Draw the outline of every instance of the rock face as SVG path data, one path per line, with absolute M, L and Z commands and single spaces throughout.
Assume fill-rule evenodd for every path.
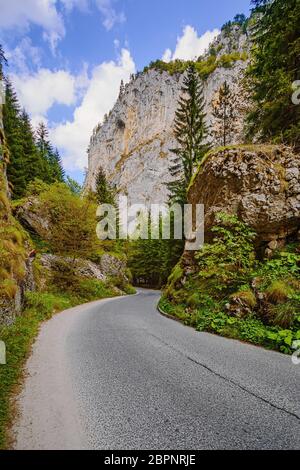
M 109 254 L 104 254 L 101 258 L 100 263 L 97 264 L 88 260 L 78 259 L 75 262 L 75 275 L 82 278 L 95 279 L 104 282 L 109 280 L 109 278 L 118 276 L 124 284 L 128 284 L 129 282 L 126 272 L 126 262 L 119 259 Z M 63 258 L 52 254 L 42 254 L 40 260 L 41 265 L 44 271 L 44 275 L 41 281 L 41 288 L 46 287 L 47 279 L 52 272 L 58 269 L 61 262 L 67 263 L 74 261 L 67 258 Z
M 175 114 L 181 93 L 183 74 L 170 75 L 168 72 L 151 69 L 146 72 L 138 75 L 132 79 L 120 96 L 106 121 L 95 128 L 90 144 L 89 151 L 88 171 L 85 184 L 86 190 L 94 190 L 97 172 L 100 166 L 105 170 L 109 180 L 117 187 L 121 194 L 128 195 L 129 203 L 165 203 L 168 198 L 166 183 L 170 181 L 169 169 L 172 158 L 171 149 L 176 147 L 173 131 Z M 208 78 L 204 84 L 207 117 L 208 125 L 212 122 L 211 104 L 215 97 L 217 91 L 226 80 L 238 98 L 238 129 L 234 137 L 234 143 L 242 142 L 243 135 L 243 121 L 245 102 L 245 97 L 241 90 L 241 79 L 248 62 L 241 60 L 237 60 L 229 67 L 218 67 Z M 247 38 L 241 32 L 239 27 L 229 39 L 223 32 L 215 44 L 219 56 L 233 51 L 240 52 L 246 50 Z
M 151 70 L 145 74 L 141 75 L 126 87 L 124 95 L 120 97 L 107 121 L 92 137 L 89 152 L 89 168 L 86 183 L 86 188 L 94 190 L 95 178 L 100 165 L 105 170 L 110 181 L 114 183 L 123 195 L 127 195 L 131 203 L 148 202 L 164 202 L 167 198 L 167 187 L 162 183 L 170 181 L 169 172 L 170 154 L 169 149 L 176 145 L 172 129 L 177 102 L 180 92 L 182 77 L 177 75 L 171 77 L 168 73 Z
M 205 204 L 205 237 L 208 242 L 211 237 L 210 230 L 214 224 L 216 212 L 224 212 L 237 215 L 244 222 L 254 229 L 257 234 L 257 243 L 266 250 L 265 254 L 271 256 L 274 250 L 284 245 L 290 236 L 296 236 L 300 228 L 300 159 L 290 148 L 274 146 L 244 146 L 211 153 L 200 167 L 189 190 L 189 202 L 193 204 Z
M 22 225 L 31 232 L 34 232 L 39 235 L 42 236 L 45 231 L 49 228 L 49 223 L 45 217 L 43 219 L 43 215 L 39 209 L 38 203 L 38 199 L 34 197 L 30 197 L 24 202 L 22 202 L 22 205 L 18 206 L 15 211 L 15 215 Z

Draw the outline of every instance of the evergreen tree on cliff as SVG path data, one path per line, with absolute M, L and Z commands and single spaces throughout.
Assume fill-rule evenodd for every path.
M 214 124 L 212 128 L 212 135 L 216 143 L 225 147 L 231 141 L 232 137 L 237 130 L 236 115 L 236 98 L 234 94 L 231 90 L 227 82 L 225 81 L 218 91 L 216 98 L 212 105 L 212 114 L 214 118 Z
M 114 188 L 110 185 L 108 181 L 105 173 L 102 167 L 100 167 L 97 174 L 96 181 L 96 200 L 98 204 L 108 204 L 115 205 L 115 193 Z
M 170 202 L 186 203 L 187 193 L 187 189 L 193 175 L 196 167 L 210 148 L 206 140 L 208 136 L 208 131 L 205 121 L 206 115 L 204 109 L 205 104 L 202 83 L 193 63 L 188 69 L 183 83 L 182 94 L 178 103 L 178 109 L 176 113 L 174 132 L 179 148 L 171 150 L 174 156 L 170 169 L 170 173 L 174 179 L 168 186 L 170 193 Z
M 248 75 L 253 101 L 253 109 L 249 116 L 249 137 L 258 136 L 263 141 L 271 141 L 288 143 L 300 147 L 300 106 L 296 106 L 292 101 L 293 83 L 300 79 L 300 27 L 300 9 L 299 0 L 253 0 L 256 16 L 256 24 L 254 32 L 255 47 L 253 49 L 253 61 Z

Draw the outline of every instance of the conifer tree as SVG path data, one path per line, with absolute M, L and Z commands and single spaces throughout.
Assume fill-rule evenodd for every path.
M 172 153 L 175 155 L 169 171 L 174 179 L 168 186 L 170 193 L 170 201 L 184 204 L 186 201 L 186 191 L 194 172 L 195 168 L 210 148 L 207 142 L 208 133 L 205 121 L 206 115 L 204 109 L 205 104 L 202 85 L 194 64 L 189 66 L 183 83 L 182 94 L 179 100 L 178 109 L 176 112 L 174 132 L 178 145 L 178 149 L 172 149 Z
M 13 198 L 17 198 L 21 197 L 25 194 L 26 186 L 26 178 L 25 173 L 22 134 L 22 129 L 20 115 L 20 106 L 16 94 L 13 89 L 12 85 L 8 79 L 6 79 L 6 85 L 5 89 L 6 97 L 5 105 L 3 107 L 3 112 L 4 128 L 7 144 L 10 154 L 10 160 L 7 169 L 7 174 L 9 182 L 11 186 Z
M 44 181 L 49 184 L 56 182 L 64 182 L 64 172 L 61 161 L 58 151 L 53 149 L 52 145 L 49 139 L 49 133 L 47 128 L 45 124 L 41 122 L 38 127 L 36 131 L 36 144 L 38 149 L 39 155 L 41 159 L 44 172 L 43 182 Z
M 292 103 L 293 83 L 300 79 L 300 63 L 299 59 L 300 41 L 300 15 L 299 0 L 253 0 L 256 23 L 254 27 L 254 37 L 253 60 L 248 74 L 250 91 L 253 99 L 253 109 L 248 118 L 249 126 L 249 138 L 257 137 L 264 141 L 271 141 L 287 143 L 300 147 L 300 107 Z
M 51 151 L 48 156 L 48 161 L 50 169 L 50 177 L 53 182 L 64 182 L 65 178 L 65 172 L 63 168 L 62 161 L 59 153 L 57 149 L 53 150 L 51 148 Z
M 32 181 L 37 178 L 43 181 L 43 167 L 41 159 L 35 144 L 34 133 L 31 124 L 29 116 L 25 110 L 22 110 L 20 117 L 20 125 L 22 145 L 22 159 L 24 168 L 24 174 L 25 178 L 26 186 Z
M 110 185 L 108 181 L 105 173 L 102 167 L 100 167 L 97 174 L 96 179 L 96 199 L 98 204 L 109 204 L 114 205 L 115 203 L 115 192 L 114 188 Z
M 211 132 L 213 137 L 216 144 L 224 146 L 224 147 L 230 143 L 233 135 L 237 132 L 237 124 L 236 119 L 237 115 L 236 108 L 237 101 L 235 96 L 227 82 L 225 81 L 218 91 L 216 98 L 212 105 L 213 110 L 212 114 L 214 118 L 214 123 Z

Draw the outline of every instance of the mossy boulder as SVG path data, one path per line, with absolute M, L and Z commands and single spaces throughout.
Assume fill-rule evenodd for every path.
M 280 146 L 271 146 L 250 145 L 223 148 L 210 152 L 200 166 L 189 188 L 188 199 L 191 204 L 205 204 L 205 241 L 209 242 L 212 238 L 211 229 L 216 221 L 216 214 L 221 212 L 235 215 L 257 233 L 257 245 L 267 251 L 266 253 L 269 257 L 275 249 L 282 248 L 291 235 L 296 237 L 300 227 L 300 157 L 291 148 Z

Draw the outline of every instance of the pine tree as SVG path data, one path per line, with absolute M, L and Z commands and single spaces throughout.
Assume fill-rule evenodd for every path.
M 253 99 L 253 109 L 248 118 L 249 128 L 249 138 L 258 137 L 263 141 L 271 141 L 287 143 L 300 147 L 300 107 L 294 105 L 291 98 L 293 91 L 292 84 L 300 78 L 300 62 L 299 58 L 300 44 L 300 15 L 299 0 L 253 0 L 256 23 L 254 29 L 254 36 L 255 46 L 253 50 L 253 61 L 248 74 L 250 91 Z
M 232 140 L 232 136 L 237 132 L 237 123 L 236 119 L 237 115 L 236 108 L 237 101 L 235 96 L 227 82 L 225 81 L 218 91 L 216 98 L 212 105 L 213 110 L 212 114 L 214 118 L 214 124 L 211 132 L 215 142 L 219 145 L 225 146 L 229 144 Z
M 52 145 L 49 139 L 49 133 L 47 128 L 45 124 L 41 122 L 38 127 L 36 131 L 36 143 L 41 160 L 43 168 L 44 174 L 43 181 L 49 184 L 56 182 L 64 182 L 64 172 L 59 154 L 57 150 L 54 150 Z
M 66 184 L 72 193 L 72 194 L 80 196 L 79 195 L 81 194 L 82 190 L 82 186 L 76 181 L 72 178 L 68 176 L 66 178 Z
M 21 115 L 20 106 L 15 92 L 10 82 L 7 78 L 5 90 L 6 96 L 6 101 L 3 107 L 4 133 L 5 132 L 7 144 L 10 154 L 10 160 L 7 169 L 8 180 L 11 186 L 13 198 L 20 198 L 25 194 L 26 186 L 26 180 L 23 149 L 23 141 L 21 121 Z
M 52 149 L 48 156 L 48 161 L 50 168 L 50 177 L 53 182 L 64 182 L 65 178 L 65 172 L 63 168 L 62 161 L 59 153 L 57 149 L 53 151 Z
M 210 147 L 206 140 L 208 136 L 207 127 L 205 121 L 206 115 L 204 109 L 205 104 L 202 85 L 194 64 L 189 67 L 183 83 L 182 95 L 179 101 L 175 119 L 174 133 L 178 144 L 178 148 L 171 151 L 175 156 L 171 165 L 170 170 L 171 175 L 174 179 L 168 186 L 170 193 L 170 202 L 186 203 L 186 191 L 194 172 L 195 168 L 200 162 Z
M 115 192 L 114 188 L 110 185 L 108 181 L 105 173 L 102 167 L 100 167 L 97 174 L 96 179 L 96 199 L 98 204 L 109 204 L 114 205 L 115 203 Z
M 24 174 L 25 178 L 26 186 L 32 181 L 37 178 L 43 181 L 43 167 L 41 159 L 37 148 L 35 144 L 34 133 L 31 124 L 29 116 L 25 110 L 22 110 L 20 117 L 20 126 L 22 141 L 22 159 L 24 167 Z

